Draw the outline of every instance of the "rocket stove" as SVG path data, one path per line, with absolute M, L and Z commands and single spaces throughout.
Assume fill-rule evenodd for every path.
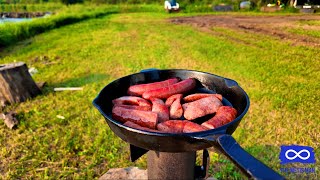
M 282 176 L 246 152 L 235 140 L 231 135 L 235 130 L 242 119 L 249 109 L 249 98 L 245 91 L 240 87 L 236 81 L 209 73 L 190 70 L 179 69 L 159 70 L 155 69 L 129 75 L 118 79 L 105 86 L 94 100 L 93 104 L 105 118 L 107 123 L 113 132 L 123 140 L 130 144 L 130 150 L 131 160 L 135 161 L 147 152 L 148 179 L 203 179 L 207 178 L 209 163 L 209 155 L 207 149 L 213 146 L 218 149 L 228 157 L 249 177 L 256 179 L 284 179 Z M 112 100 L 119 97 L 126 95 L 128 87 L 136 84 L 147 83 L 165 80 L 173 77 L 177 77 L 182 79 L 193 78 L 198 80 L 197 88 L 194 93 L 200 92 L 213 93 L 220 93 L 223 97 L 222 104 L 231 106 L 237 110 L 238 114 L 236 118 L 231 122 L 218 128 L 201 132 L 177 134 L 152 132 L 131 128 L 126 126 L 112 118 Z M 195 166 L 196 156 L 196 152 L 200 150 L 203 151 L 202 166 Z

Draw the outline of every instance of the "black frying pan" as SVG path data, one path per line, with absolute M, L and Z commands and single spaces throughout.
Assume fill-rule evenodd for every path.
M 249 154 L 243 149 L 238 144 L 231 135 L 235 130 L 241 120 L 248 110 L 249 106 L 249 98 L 245 91 L 238 85 L 236 81 L 208 73 L 190 70 L 170 69 L 172 70 L 151 70 L 126 76 L 116 80 L 105 86 L 93 102 L 94 105 L 105 118 L 111 130 L 123 140 L 133 145 L 144 149 L 165 152 L 184 152 L 201 150 L 213 146 L 217 147 L 224 153 L 248 175 L 258 179 L 282 179 L 284 178 Z M 129 86 L 137 84 L 154 82 L 168 79 L 174 77 L 178 77 L 182 79 L 193 78 L 198 80 L 197 88 L 194 92 L 202 92 L 204 91 L 222 94 L 224 104 L 233 106 L 238 112 L 236 119 L 225 125 L 216 129 L 193 133 L 175 134 L 165 133 L 149 132 L 128 127 L 117 121 L 112 119 L 112 100 L 119 97 L 126 95 Z

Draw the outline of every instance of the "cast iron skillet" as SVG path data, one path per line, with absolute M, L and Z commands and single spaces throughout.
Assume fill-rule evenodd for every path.
M 111 130 L 123 140 L 133 145 L 144 149 L 165 152 L 184 152 L 201 150 L 213 146 L 217 147 L 244 171 L 248 175 L 258 179 L 284 179 L 280 175 L 252 156 L 239 146 L 239 145 L 231 135 L 235 130 L 243 117 L 247 113 L 249 106 L 249 98 L 245 91 L 238 85 L 236 81 L 209 73 L 190 70 L 176 69 L 170 69 L 168 70 L 150 70 L 126 76 L 116 80 L 105 86 L 93 102 L 94 105 L 105 118 Z M 198 81 L 196 92 L 215 92 L 223 95 L 223 103 L 226 105 L 231 105 L 237 110 L 238 114 L 235 120 L 223 126 L 216 129 L 193 133 L 176 134 L 149 132 L 128 127 L 117 121 L 112 119 L 112 100 L 127 94 L 127 90 L 129 86 L 137 84 L 154 82 L 168 79 L 174 77 L 178 77 L 182 79 L 192 78 L 196 78 Z

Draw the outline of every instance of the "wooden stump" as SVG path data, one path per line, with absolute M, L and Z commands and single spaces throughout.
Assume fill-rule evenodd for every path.
M 16 63 L 0 65 L 0 104 L 1 106 L 5 106 L 6 104 L 17 103 L 25 101 L 30 98 L 34 97 L 39 94 L 41 93 L 41 91 L 33 80 L 31 76 L 28 71 L 27 65 L 26 64 L 22 62 L 17 62 L 19 63 Z

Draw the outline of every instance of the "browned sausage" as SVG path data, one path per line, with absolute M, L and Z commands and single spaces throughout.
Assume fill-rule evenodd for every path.
M 196 94 L 192 94 L 187 96 L 183 98 L 184 102 L 190 102 L 198 100 L 202 98 L 208 97 L 209 96 L 213 96 L 217 97 L 221 102 L 222 100 L 222 95 L 220 94 L 212 94 L 198 93 L 194 93 Z
M 151 111 L 151 106 L 144 106 L 130 105 L 117 104 L 113 106 L 116 107 L 122 107 L 128 109 L 142 110 L 147 111 Z
M 183 94 L 176 94 L 171 96 L 166 100 L 165 104 L 170 108 L 169 111 L 169 115 L 170 119 L 178 119 L 182 117 L 183 113 L 183 109 L 181 104 L 181 100 L 183 96 Z
M 183 129 L 183 133 L 187 133 L 198 132 L 208 130 L 207 128 L 196 123 L 189 121 L 188 120 Z
M 152 103 L 152 112 L 154 112 L 158 114 L 158 119 L 159 123 L 169 120 L 169 110 L 168 108 L 165 104 L 161 99 L 155 98 L 151 97 L 153 98 L 150 98 L 150 99 Z
M 158 89 L 164 87 L 166 87 L 173 84 L 177 83 L 180 80 L 177 78 L 173 78 L 163 81 L 151 83 L 143 84 L 134 85 L 129 87 L 127 93 L 130 95 L 140 96 L 146 91 L 152 90 L 154 89 Z
M 150 99 L 152 97 L 160 98 L 161 99 L 165 99 L 175 94 L 182 94 L 186 93 L 190 91 L 196 87 L 196 80 L 192 78 L 188 78 L 190 79 L 187 79 L 169 86 L 157 89 L 147 91 L 143 93 L 142 97 L 146 99 Z
M 170 120 L 165 122 L 157 124 L 157 129 L 160 131 L 170 133 L 183 133 L 183 129 L 187 121 L 183 120 Z
M 130 96 L 122 96 L 122 97 L 115 99 L 112 101 L 114 105 L 134 105 L 143 106 L 147 106 L 151 107 L 150 101 L 149 103 L 147 100 L 140 97 Z
M 236 118 L 237 114 L 237 110 L 229 106 L 221 106 L 216 113 L 216 115 L 212 118 L 205 122 L 201 124 L 203 126 L 210 129 L 214 129 L 226 124 L 230 122 Z
M 195 119 L 206 115 L 215 113 L 222 104 L 222 103 L 219 99 L 214 96 L 211 96 L 204 98 L 188 103 L 186 103 L 182 105 L 184 112 L 184 117 L 188 120 L 193 120 Z
M 159 131 L 154 129 L 146 128 L 148 127 L 143 127 L 137 124 L 130 121 L 128 121 L 123 124 L 129 127 L 142 130 L 146 131 L 155 132 L 161 132 Z
M 183 115 L 183 110 L 182 106 L 180 102 L 180 99 L 176 99 L 172 104 L 170 107 L 169 114 L 170 118 L 173 119 L 178 119 L 182 117 Z
M 177 99 L 180 99 L 181 100 L 183 96 L 183 94 L 175 94 L 171 96 L 166 99 L 165 103 L 169 108 L 171 106 L 173 102 Z
M 165 122 L 157 124 L 157 129 L 160 131 L 170 133 L 187 133 L 203 131 L 207 130 L 206 128 L 198 124 L 194 123 L 190 121 L 182 120 L 170 120 Z
M 125 121 L 130 121 L 135 123 L 141 126 L 146 127 L 153 129 L 155 129 L 158 122 L 158 114 L 154 112 L 149 111 L 145 111 L 130 109 L 128 109 L 120 107 L 114 107 L 112 110 L 112 115 L 113 119 L 117 120 L 123 123 L 127 122 Z

